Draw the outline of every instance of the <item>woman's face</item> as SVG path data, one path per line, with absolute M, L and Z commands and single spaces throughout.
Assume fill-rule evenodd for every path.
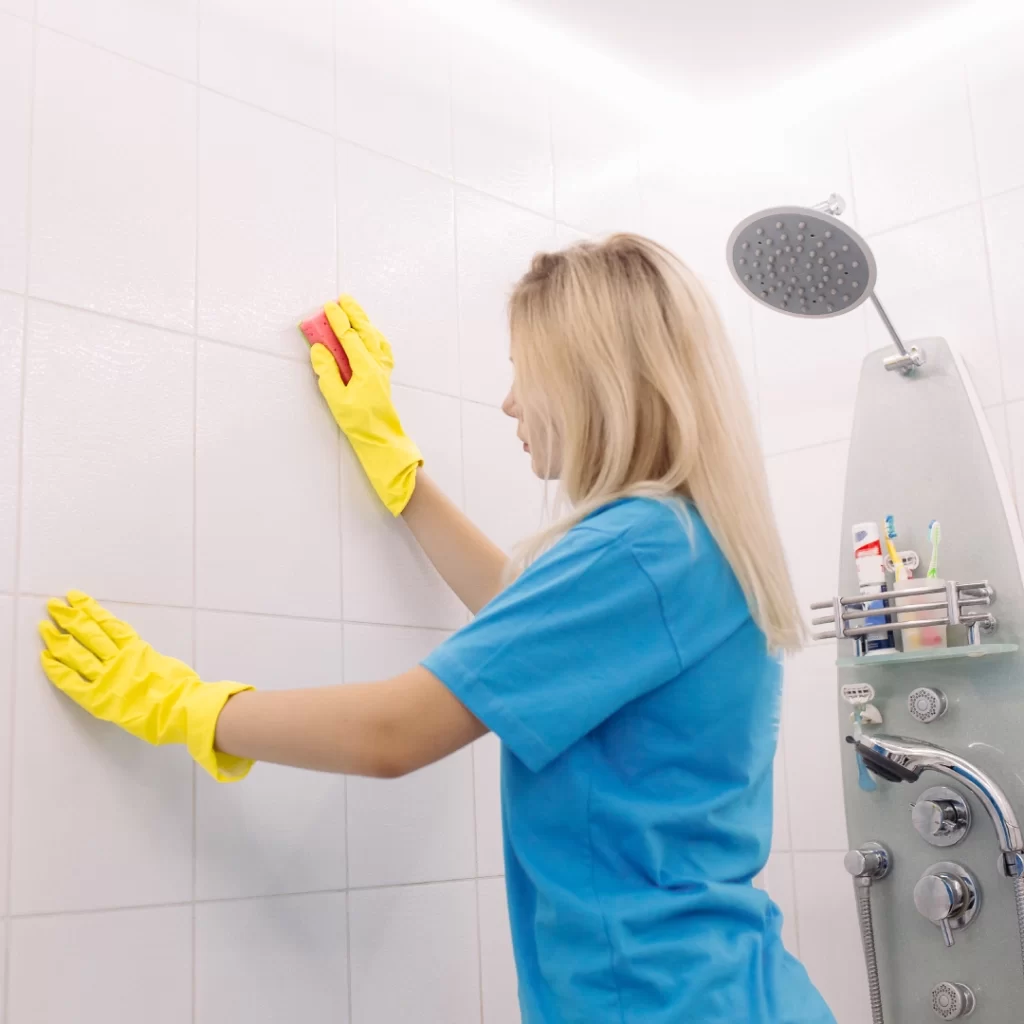
M 523 445 L 524 451 L 530 455 L 532 469 L 536 476 L 543 480 L 557 479 L 561 469 L 561 459 L 559 447 L 555 434 L 547 428 L 545 418 L 531 414 L 518 397 L 515 379 L 502 405 L 502 411 L 508 416 L 516 420 L 518 425 L 517 436 Z

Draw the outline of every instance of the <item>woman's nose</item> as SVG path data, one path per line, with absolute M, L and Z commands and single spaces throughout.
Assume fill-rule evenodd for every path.
M 502 411 L 508 416 L 516 419 L 518 410 L 512 391 L 510 389 L 501 406 Z

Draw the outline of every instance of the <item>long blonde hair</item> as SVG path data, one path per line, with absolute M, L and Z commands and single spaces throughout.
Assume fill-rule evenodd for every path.
M 574 525 L 603 504 L 628 496 L 687 499 L 697 510 L 729 562 L 745 594 L 753 616 L 773 649 L 797 649 L 805 634 L 772 511 L 763 461 L 740 370 L 710 297 L 693 273 L 669 251 L 644 237 L 619 233 L 600 243 L 581 243 L 561 252 L 538 254 L 510 297 L 509 316 L 516 373 L 515 396 L 523 408 L 527 426 L 540 425 L 539 435 L 558 438 L 560 495 L 573 511 L 520 547 L 510 569 L 517 573 Z

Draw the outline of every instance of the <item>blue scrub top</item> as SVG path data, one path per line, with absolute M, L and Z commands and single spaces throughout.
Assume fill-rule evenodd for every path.
M 769 855 L 772 826 L 772 765 L 778 733 L 781 667 L 768 651 L 733 572 L 704 523 L 691 507 L 652 499 L 629 499 L 606 506 L 577 526 L 423 663 L 502 741 L 502 798 L 507 889 L 523 1019 L 526 1024 L 834 1024 L 834 1019 L 802 968 L 782 947 L 780 911 L 752 882 Z

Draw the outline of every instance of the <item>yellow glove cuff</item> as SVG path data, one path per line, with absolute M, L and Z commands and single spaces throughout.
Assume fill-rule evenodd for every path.
M 218 782 L 236 782 L 246 777 L 254 761 L 219 752 L 214 749 L 217 720 L 228 699 L 238 692 L 255 689 L 250 685 L 232 682 L 219 682 L 197 686 L 189 698 L 187 718 L 187 748 L 193 759 Z

